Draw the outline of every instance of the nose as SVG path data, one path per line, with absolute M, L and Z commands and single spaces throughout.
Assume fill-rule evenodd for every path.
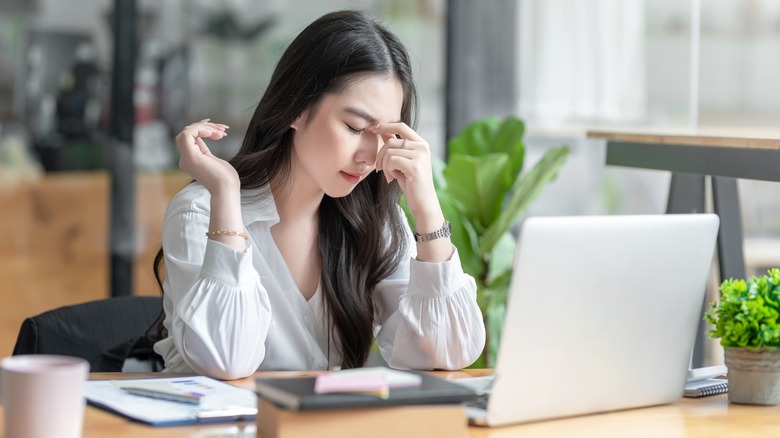
M 360 138 L 360 144 L 355 156 L 355 160 L 364 164 L 369 167 L 375 167 L 378 152 L 382 144 L 380 135 L 365 131 Z

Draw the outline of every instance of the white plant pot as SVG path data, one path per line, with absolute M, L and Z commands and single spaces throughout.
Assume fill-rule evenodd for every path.
M 758 405 L 775 405 L 780 404 L 780 348 L 762 348 L 758 349 L 740 348 L 725 348 L 725 362 L 728 369 L 728 398 L 731 403 Z

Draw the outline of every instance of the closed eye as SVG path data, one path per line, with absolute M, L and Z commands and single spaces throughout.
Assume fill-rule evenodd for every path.
M 346 125 L 350 132 L 356 135 L 360 135 L 366 130 L 364 129 L 356 129 L 351 126 L 348 124 L 346 124 Z

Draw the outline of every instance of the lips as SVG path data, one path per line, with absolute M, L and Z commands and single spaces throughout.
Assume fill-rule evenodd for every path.
M 362 179 L 363 175 L 362 173 L 356 172 L 348 172 L 340 171 L 341 175 L 349 182 L 354 184 L 358 182 Z

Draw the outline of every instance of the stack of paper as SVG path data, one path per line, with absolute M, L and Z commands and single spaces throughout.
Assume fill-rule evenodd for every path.
M 203 376 L 185 377 L 115 380 L 95 380 L 86 382 L 84 390 L 86 399 L 90 404 L 139 422 L 157 426 L 188 424 L 206 422 L 237 421 L 253 421 L 257 413 L 257 396 L 251 391 Z M 200 398 L 200 403 L 196 405 L 156 399 L 131 394 L 123 389 L 128 387 L 180 394 L 197 394 Z

